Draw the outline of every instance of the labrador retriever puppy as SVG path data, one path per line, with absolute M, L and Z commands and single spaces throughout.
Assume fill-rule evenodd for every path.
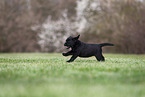
M 71 36 L 67 38 L 65 43 L 64 44 L 65 47 L 66 45 L 67 49 L 71 48 L 71 50 L 66 53 L 62 53 L 63 56 L 67 56 L 72 55 L 72 57 L 66 62 L 72 62 L 78 57 L 88 57 L 95 56 L 98 61 L 105 61 L 105 59 L 103 55 L 102 54 L 102 47 L 105 46 L 114 46 L 114 44 L 108 43 L 95 44 L 91 44 L 85 43 L 79 40 L 78 40 L 80 36 L 79 34 L 77 37 L 73 37 Z

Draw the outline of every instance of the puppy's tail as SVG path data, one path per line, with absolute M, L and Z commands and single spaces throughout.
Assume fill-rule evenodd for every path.
M 114 46 L 114 44 L 108 43 L 102 43 L 98 45 L 102 46 L 100 47 L 107 46 Z

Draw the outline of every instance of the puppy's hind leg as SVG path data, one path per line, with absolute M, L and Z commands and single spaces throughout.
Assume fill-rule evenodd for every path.
M 95 55 L 96 59 L 99 61 L 105 61 L 105 59 L 103 55 L 101 54 L 103 53 L 99 53 Z
M 101 61 L 105 61 L 105 59 L 103 55 L 101 53 L 101 58 L 102 56 Z

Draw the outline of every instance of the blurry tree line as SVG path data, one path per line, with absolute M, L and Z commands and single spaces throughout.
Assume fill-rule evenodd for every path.
M 92 43 L 110 42 L 115 44 L 115 47 L 111 47 L 103 50 L 107 52 L 122 53 L 137 53 L 135 54 L 145 53 L 145 0 L 0 0 L 0 52 L 37 52 L 41 51 L 48 52 L 60 52 L 64 50 L 63 44 L 66 38 L 70 35 L 74 35 L 81 34 L 81 40 L 85 42 Z
M 40 45 L 38 43 L 39 38 L 38 34 L 40 33 L 41 26 L 43 24 L 49 15 L 51 15 L 53 20 L 54 20 L 58 19 L 61 15 L 62 11 L 63 11 L 66 9 L 68 9 L 68 16 L 72 17 L 72 14 L 75 14 L 75 4 L 73 0 L 66 0 L 68 1 L 62 0 L 0 0 L 0 52 L 30 52 L 41 51 Z M 35 30 L 34 31 L 35 26 L 39 26 L 38 25 L 40 26 L 39 29 Z

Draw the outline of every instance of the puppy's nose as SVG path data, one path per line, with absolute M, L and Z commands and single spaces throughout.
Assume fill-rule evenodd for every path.
M 66 46 L 66 43 L 64 43 L 64 46 Z

